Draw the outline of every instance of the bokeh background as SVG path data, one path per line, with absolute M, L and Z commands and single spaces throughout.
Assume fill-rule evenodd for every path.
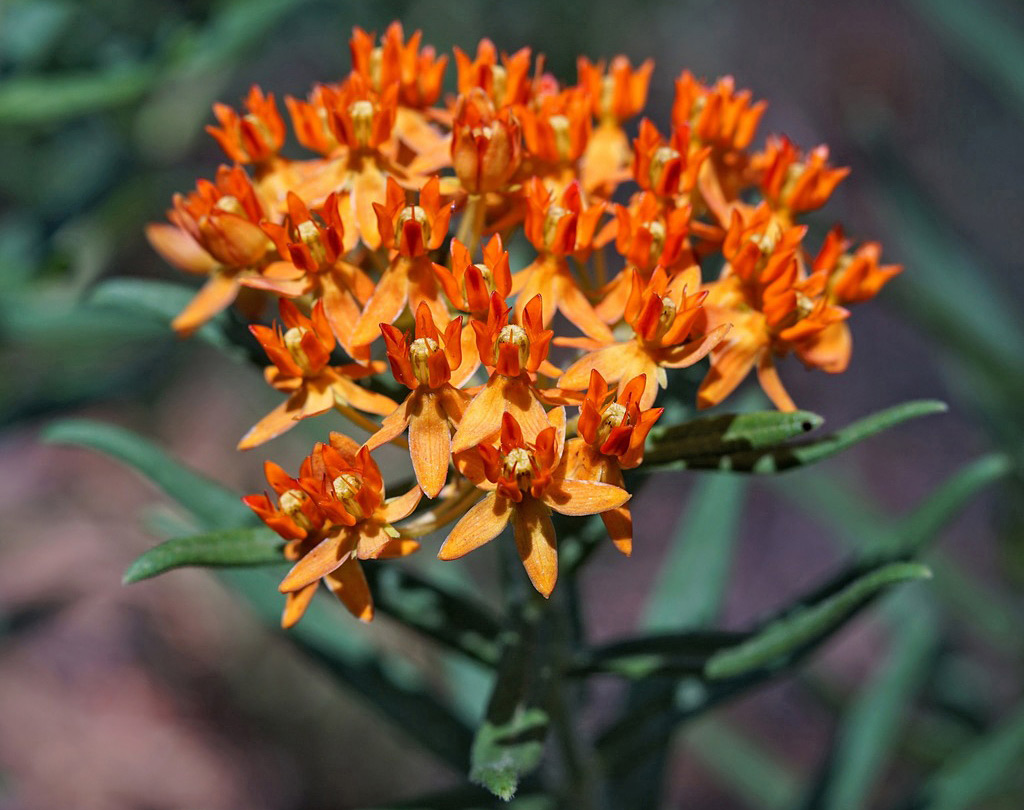
M 841 220 L 854 238 L 878 239 L 907 272 L 853 318 L 854 358 L 848 373 L 834 378 L 787 364 L 782 373 L 796 401 L 836 425 L 909 398 L 936 397 L 950 402 L 950 413 L 902 426 L 811 472 L 755 483 L 677 473 L 656 479 L 636 497 L 637 543 L 631 560 L 602 549 L 583 576 L 589 634 L 598 641 L 630 633 L 686 584 L 665 574 L 685 564 L 686 525 L 700 524 L 699 505 L 734 551 L 720 626 L 741 628 L 807 589 L 966 464 L 998 449 L 1010 456 L 1016 471 L 980 495 L 947 527 L 930 554 L 936 580 L 909 587 L 852 623 L 802 671 L 680 731 L 672 746 L 661 803 L 686 808 L 925 807 L 943 779 L 981 779 L 970 808 L 1024 807 L 1024 635 L 1021 457 L 1024 446 L 1024 182 L 1024 6 L 1010 0 L 755 2 L 320 2 L 316 0 L 6 0 L 0 14 L 0 808 L 341 808 L 383 806 L 463 780 L 336 684 L 206 572 L 183 571 L 125 589 L 119 581 L 126 564 L 155 541 L 144 527 L 173 518 L 173 509 L 129 471 L 93 453 L 39 444 L 38 431 L 57 415 L 83 415 L 132 427 L 189 464 L 241 491 L 260 491 L 263 453 L 235 454 L 236 439 L 275 402 L 254 368 L 199 341 L 179 342 L 147 305 L 132 306 L 105 278 L 180 279 L 147 247 L 142 225 L 161 218 L 172 194 L 211 174 L 223 156 L 202 130 L 215 99 L 237 104 L 252 82 L 282 97 L 347 73 L 350 27 L 381 30 L 395 18 L 443 51 L 490 37 L 506 51 L 530 44 L 559 78 L 573 81 L 576 55 L 656 59 L 648 113 L 665 126 L 675 78 L 683 67 L 709 79 L 728 73 L 770 104 L 760 132 L 783 132 L 802 145 L 830 144 L 834 162 L 854 169 L 815 224 Z M 436 672 L 435 684 L 473 721 L 486 697 L 486 682 L 381 620 L 368 633 L 343 617 L 338 628 L 369 648 L 410 653 Z M 862 776 L 845 799 L 814 797 L 832 757 L 853 750 Z M 266 449 L 288 469 L 328 427 L 310 421 Z M 599 726 L 621 695 L 620 684 L 599 682 L 589 726 Z M 483 553 L 467 570 L 486 590 L 489 561 Z M 873 731 L 885 745 L 856 749 L 856 739 Z

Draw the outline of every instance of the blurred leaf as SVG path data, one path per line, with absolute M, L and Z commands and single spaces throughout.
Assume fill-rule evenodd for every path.
M 553 797 L 542 795 L 520 795 L 507 802 L 503 801 L 499 803 L 494 796 L 474 786 L 465 786 L 394 804 L 372 808 L 372 810 L 491 810 L 498 807 L 508 810 L 555 810 L 558 805 Z
M 809 804 L 806 810 L 854 810 L 865 807 L 902 732 L 913 702 L 928 674 L 939 638 L 938 628 L 925 600 L 905 599 L 890 604 L 889 615 L 893 618 L 889 652 L 844 714 L 835 747 L 818 793 L 818 800 Z
M 136 319 L 148 316 L 160 324 L 169 326 L 171 320 L 180 313 L 196 294 L 196 290 L 181 284 L 143 279 L 116 278 L 103 281 L 92 290 L 86 304 L 91 308 L 123 311 L 131 314 Z M 241 354 L 240 350 L 226 335 L 227 318 L 224 313 L 220 313 L 196 331 L 193 337 L 233 354 Z M 173 337 L 168 330 L 167 337 Z
M 396 565 L 376 565 L 371 563 L 363 566 L 374 595 L 375 604 L 379 609 L 408 626 L 483 664 L 494 667 L 499 657 L 498 637 L 501 629 L 497 619 L 489 608 L 476 600 L 456 593 Z
M 367 700 L 378 713 L 391 720 L 395 727 L 456 770 L 464 770 L 472 736 L 470 730 L 428 690 L 416 670 L 387 651 L 375 647 L 365 634 L 364 626 L 349 616 L 334 597 L 321 588 L 300 621 L 281 635 L 323 666 L 341 687 L 355 692 Z M 277 589 L 281 573 L 257 569 L 224 569 L 218 576 L 241 594 L 268 626 L 278 629 L 283 599 Z
M 593 674 L 599 672 L 618 675 L 631 680 L 642 680 L 655 675 L 701 675 L 710 658 L 716 653 L 732 647 L 747 638 L 749 634 L 723 631 L 693 631 L 688 633 L 641 636 L 595 648 L 579 655 L 570 672 L 577 675 Z
M 187 566 L 224 567 L 233 566 L 251 566 L 267 564 L 280 564 L 284 561 L 283 552 L 284 542 L 278 534 L 267 528 L 245 528 L 224 530 L 168 540 L 145 552 L 133 561 L 123 575 L 122 583 L 129 584 L 147 579 L 172 569 Z
M 733 678 L 761 668 L 780 666 L 792 653 L 827 636 L 848 619 L 855 610 L 882 589 L 903 582 L 932 577 L 930 569 L 919 563 L 892 563 L 860 576 L 833 595 L 817 603 L 798 607 L 768 625 L 748 639 L 731 648 L 715 653 L 709 660 L 705 668 L 705 676 L 711 680 Z
M 741 478 L 717 476 L 700 478 L 693 487 L 644 610 L 640 626 L 649 631 L 699 630 L 714 621 L 720 612 L 739 529 L 748 483 Z M 673 710 L 678 682 L 665 678 L 654 678 L 631 685 L 623 715 L 602 734 L 601 753 L 612 781 L 613 801 L 618 805 L 656 806 L 660 800 L 670 748 L 669 743 L 676 727 Z M 601 662 L 601 667 L 625 668 L 633 672 L 651 667 L 652 660 L 649 651 L 638 656 L 628 655 L 613 665 L 613 656 Z
M 947 408 L 944 403 L 932 400 L 924 400 L 903 403 L 859 420 L 836 432 L 816 440 L 751 450 L 741 450 L 714 455 L 677 458 L 656 452 L 647 451 L 643 468 L 658 467 L 713 470 L 762 474 L 779 472 L 821 461 L 905 421 L 927 415 L 944 412 Z
M 71 73 L 60 75 L 40 75 L 7 78 L 0 87 L 0 125 L 35 125 L 48 124 L 87 114 L 129 105 L 141 98 L 153 83 L 156 73 L 152 66 L 135 64 L 119 66 L 92 73 Z
M 1019 779 L 1021 762 L 1024 758 L 1024 705 L 1021 705 L 1002 723 L 947 763 L 929 778 L 923 794 L 928 798 L 923 803 L 931 810 L 971 810 L 980 806 L 982 802 L 998 793 L 1009 781 Z
M 798 805 L 802 787 L 800 780 L 785 763 L 769 748 L 756 744 L 721 721 L 705 718 L 685 730 L 686 751 L 719 777 L 720 782 L 751 806 L 776 810 L 791 810 Z
M 531 678 L 540 669 L 537 663 L 537 627 L 545 613 L 538 594 L 531 594 L 522 603 L 511 606 L 513 626 L 504 634 L 502 654 L 485 718 L 473 741 L 471 757 L 470 780 L 485 787 L 506 802 L 515 795 L 521 778 L 539 766 L 548 729 L 548 714 L 538 706 L 545 701 Z
M 959 54 L 963 65 L 989 86 L 997 100 L 1008 102 L 1020 117 L 1024 117 L 1024 33 L 1011 25 L 995 3 L 977 1 L 967 4 L 953 0 L 907 0 L 908 4 L 917 10 L 923 22 L 931 26 L 953 51 Z
M 719 455 L 736 451 L 757 449 L 774 446 L 820 427 L 824 420 L 819 415 L 804 411 L 791 412 L 764 411 L 749 413 L 727 414 L 701 418 L 680 424 L 654 429 L 648 439 L 651 448 L 656 450 L 659 455 L 680 459 L 698 456 Z
M 67 420 L 52 424 L 43 431 L 41 440 L 56 444 L 68 444 L 91 448 L 114 458 L 135 469 L 194 515 L 209 529 L 234 528 L 253 523 L 256 519 L 251 510 L 242 503 L 239 496 L 212 480 L 183 466 L 150 441 L 122 428 L 88 420 Z

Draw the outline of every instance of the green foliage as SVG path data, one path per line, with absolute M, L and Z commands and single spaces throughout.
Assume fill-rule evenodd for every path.
M 788 432 L 794 436 L 812 429 L 823 422 L 820 416 L 802 415 L 794 420 L 750 420 L 761 429 L 731 432 L 730 426 L 741 419 L 737 416 L 718 417 L 718 434 L 711 430 L 708 439 L 719 438 L 718 446 L 704 441 L 683 441 L 679 445 L 661 435 L 661 443 L 654 441 L 650 450 L 645 455 L 644 467 L 659 467 L 708 470 L 762 474 L 776 473 L 820 462 L 856 444 L 908 420 L 946 411 L 946 404 L 932 400 L 924 400 L 904 403 L 861 419 L 836 432 L 819 439 L 799 443 L 783 444 L 777 440 Z
M 245 528 L 224 530 L 168 540 L 142 554 L 128 567 L 123 576 L 123 584 L 129 584 L 144 580 L 173 569 L 186 566 L 198 566 L 219 567 L 279 564 L 283 561 L 283 542 L 278 534 L 266 528 Z

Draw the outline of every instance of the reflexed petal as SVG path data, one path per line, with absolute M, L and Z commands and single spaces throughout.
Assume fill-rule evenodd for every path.
M 637 353 L 634 340 L 627 343 L 616 344 L 589 353 L 572 364 L 558 380 L 558 387 L 574 390 L 583 390 L 588 389 L 591 371 L 597 370 L 608 383 L 615 383 L 623 376 L 625 368 L 634 360 Z
M 411 416 L 409 424 L 409 450 L 416 477 L 424 493 L 430 498 L 435 498 L 446 483 L 451 452 L 451 436 L 448 420 L 439 397 L 427 393 L 419 398 L 419 409 Z
M 603 512 L 600 516 L 613 543 L 618 550 L 627 556 L 631 556 L 632 546 L 632 520 L 630 510 L 626 507 L 618 507 L 618 508 Z
M 397 263 L 388 268 L 381 277 L 374 292 L 353 332 L 350 341 L 355 346 L 368 345 L 381 336 L 379 327 L 381 323 L 393 323 L 403 311 L 407 302 L 409 281 L 408 276 L 408 259 L 399 259 Z
M 604 343 L 612 342 L 614 339 L 611 331 L 595 310 L 589 301 L 576 285 L 575 280 L 570 277 L 561 278 L 560 296 L 558 300 L 558 309 L 562 311 L 566 318 L 588 336 Z
M 505 410 L 505 393 L 504 376 L 494 373 L 486 384 L 467 406 L 463 414 L 462 419 L 452 441 L 451 449 L 452 453 L 462 452 L 486 440 L 500 429 L 502 416 Z
M 404 433 L 409 423 L 409 396 L 403 403 L 382 420 L 381 428 L 366 440 L 365 446 L 372 450 L 376 449 L 391 441 Z
M 301 390 L 283 402 L 264 417 L 245 434 L 237 446 L 237 450 L 247 450 L 258 446 L 282 434 L 295 426 L 302 412 L 306 397 L 306 390 Z
M 153 248 L 169 263 L 179 269 L 189 273 L 204 274 L 212 273 L 220 264 L 197 243 L 189 233 L 173 225 L 161 223 L 150 223 L 145 229 L 147 238 Z
M 693 365 L 702 359 L 721 343 L 730 328 L 730 324 L 723 324 L 714 328 L 702 337 L 673 348 L 660 351 L 657 356 L 659 365 L 664 368 L 684 368 Z
M 415 509 L 421 500 L 422 494 L 420 488 L 414 486 L 404 494 L 385 501 L 378 513 L 384 522 L 393 523 L 409 516 Z
M 350 531 L 358 532 L 357 551 L 358 558 L 362 560 L 369 559 L 376 559 L 393 538 L 392 534 L 388 533 L 384 524 L 376 520 L 370 519 L 362 522 Z
M 720 403 L 742 382 L 754 365 L 759 355 L 765 348 L 762 343 L 754 339 L 733 342 L 723 349 L 716 350 L 712 356 L 711 367 L 698 389 L 697 404 L 700 409 L 707 408 Z
M 420 543 L 413 539 L 402 537 L 398 537 L 391 540 L 379 553 L 377 559 L 390 559 L 403 557 L 413 553 L 420 548 Z
M 557 553 L 557 542 L 548 507 L 544 503 L 527 496 L 516 508 L 513 523 L 514 536 L 518 551 L 528 575 L 535 588 L 545 597 L 549 597 L 556 583 L 558 566 Z
M 359 562 L 351 557 L 340 567 L 326 577 L 326 583 L 331 590 L 345 606 L 353 616 L 365 622 L 371 621 L 374 615 L 372 599 L 368 584 Z
M 758 362 L 757 370 L 758 380 L 762 388 L 776 407 L 782 412 L 792 412 L 798 409 L 785 389 L 779 376 L 771 352 L 765 351 Z
M 172 328 L 181 336 L 187 336 L 230 305 L 237 296 L 240 285 L 235 278 L 219 274 L 213 274 L 184 309 L 171 322 Z
M 281 592 L 295 591 L 315 582 L 341 565 L 351 554 L 350 537 L 343 531 L 328 536 L 295 564 L 278 587 Z
M 555 483 L 544 493 L 543 502 L 559 513 L 572 516 L 589 515 L 599 513 L 622 506 L 630 498 L 630 494 L 623 489 L 608 484 L 571 479 L 566 479 Z
M 392 414 L 399 406 L 387 396 L 367 389 L 343 377 L 336 380 L 332 387 L 337 397 L 342 401 L 361 411 L 378 415 Z
M 492 540 L 502 532 L 513 514 L 513 505 L 504 497 L 491 493 L 467 512 L 451 531 L 438 553 L 438 559 L 451 560 L 459 558 Z
M 281 626 L 286 629 L 295 625 L 301 618 L 315 594 L 318 586 L 318 582 L 314 582 L 296 591 L 287 593 L 286 602 L 281 621 Z

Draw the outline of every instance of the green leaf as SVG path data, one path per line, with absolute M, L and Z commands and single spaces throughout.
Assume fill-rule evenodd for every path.
M 92 113 L 130 105 L 142 97 L 151 87 L 156 72 L 149 66 L 136 64 L 129 66 L 120 66 L 104 71 L 92 73 L 74 73 L 12 77 L 6 79 L 0 89 L 0 125 L 32 125 L 49 124 Z
M 1024 757 L 1024 705 L 1019 705 L 1003 723 L 955 757 L 930 778 L 924 792 L 928 798 L 927 807 L 931 810 L 968 810 L 979 807 L 987 798 L 996 794 L 1003 785 L 1019 778 L 1021 761 Z
M 143 279 L 116 279 L 104 280 L 92 290 L 86 303 L 90 308 L 115 309 L 132 313 L 136 318 L 143 313 L 160 323 L 168 325 L 180 313 L 196 294 L 196 290 L 181 284 Z M 195 332 L 195 337 L 220 349 L 240 353 L 238 348 L 226 335 L 226 316 L 221 312 Z M 168 330 L 167 337 L 172 338 L 173 334 Z
M 190 512 L 209 529 L 235 528 L 255 522 L 255 516 L 241 501 L 238 495 L 210 479 L 183 466 L 154 444 L 131 432 L 118 427 L 88 420 L 66 420 L 52 425 L 43 431 L 41 440 L 56 444 L 68 444 L 91 448 L 121 461 L 140 473 Z
M 540 603 L 541 597 L 533 592 L 521 603 L 510 605 L 512 626 L 504 633 L 502 654 L 485 718 L 474 739 L 471 754 L 470 780 L 485 787 L 506 802 L 514 796 L 522 777 L 533 771 L 540 763 L 549 723 L 548 715 L 541 707 L 547 683 L 537 682 L 535 675 L 539 671 L 537 639 L 538 627 L 545 613 L 545 606 Z
M 908 4 L 917 10 L 923 22 L 929 25 L 961 59 L 962 64 L 990 87 L 996 97 L 1015 109 L 1019 116 L 1024 117 L 1024 35 L 1012 25 L 1008 25 L 1005 14 L 1000 13 L 996 3 L 975 2 L 964 4 L 955 0 L 908 0 Z
M 429 581 L 422 576 L 393 564 L 376 564 L 371 562 L 363 565 L 377 608 L 408 626 L 485 665 L 492 666 L 497 664 L 500 653 L 498 638 L 501 628 L 497 619 L 486 605 Z
M 855 810 L 866 806 L 902 731 L 911 705 L 930 671 L 930 666 L 939 638 L 938 628 L 926 600 L 905 598 L 890 604 L 887 613 L 892 620 L 889 624 L 892 629 L 888 655 L 864 685 L 842 719 L 835 752 L 831 758 L 818 803 L 812 803 L 808 810 L 819 807 L 829 810 Z
M 903 403 L 859 420 L 836 432 L 817 440 L 749 450 L 739 450 L 718 455 L 697 456 L 683 459 L 661 459 L 656 455 L 646 454 L 643 468 L 658 467 L 713 470 L 761 474 L 775 473 L 819 462 L 907 420 L 947 411 L 947 405 L 934 399 Z
M 232 566 L 250 566 L 282 563 L 284 542 L 278 534 L 267 528 L 245 528 L 224 530 L 168 540 L 140 555 L 126 570 L 122 580 L 125 585 L 147 579 L 172 569 L 187 566 L 225 567 Z
M 578 655 L 570 672 L 576 675 L 590 674 L 599 672 L 618 675 L 631 680 L 642 680 L 655 675 L 701 675 L 710 658 L 719 651 L 730 648 L 746 638 L 749 634 L 718 631 L 693 631 L 686 633 L 642 636 L 602 646 Z
M 776 668 L 785 663 L 791 655 L 827 636 L 850 617 L 854 611 L 882 589 L 901 582 L 930 578 L 932 573 L 928 567 L 917 563 L 893 563 L 874 570 L 855 579 L 836 593 L 814 604 L 800 607 L 769 624 L 750 638 L 729 649 L 722 650 L 711 657 L 705 668 L 705 676 L 710 680 L 733 678 L 764 668 Z
M 750 413 L 728 414 L 700 418 L 681 424 L 653 430 L 648 439 L 648 448 L 645 457 L 650 463 L 660 463 L 712 456 L 722 456 L 726 454 L 775 446 L 820 427 L 824 421 L 822 417 L 807 411 L 787 413 L 775 411 L 763 411 Z

